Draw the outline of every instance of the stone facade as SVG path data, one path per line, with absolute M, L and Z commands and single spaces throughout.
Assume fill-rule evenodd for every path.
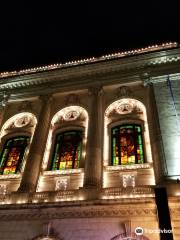
M 96 240 L 124 239 L 129 236 L 134 236 L 136 227 L 141 227 L 147 230 L 158 230 L 158 219 L 154 188 L 158 186 L 163 186 L 167 188 L 174 240 L 178 240 L 180 232 L 179 211 L 179 202 L 180 188 L 179 181 L 180 175 L 179 160 L 180 126 L 180 86 L 179 82 L 180 74 L 180 50 L 175 43 L 171 43 L 139 50 L 107 56 L 97 59 L 92 59 L 22 71 L 1 74 L 0 82 L 1 112 L 0 123 L 1 127 L 0 138 L 0 149 L 2 150 L 7 139 L 14 136 L 30 136 L 30 141 L 25 156 L 25 160 L 20 172 L 15 174 L 0 175 L 0 235 L 2 240 L 65 239 L 63 240 L 90 239 Z M 125 123 L 142 125 L 145 163 L 112 166 L 111 131 L 113 127 Z M 73 169 L 52 171 L 50 167 L 52 158 L 56 134 L 72 129 L 83 131 L 82 155 L 79 169 Z M 160 239 L 159 233 L 145 231 L 143 239 L 156 240 Z M 136 239 L 141 239 L 136 235 Z

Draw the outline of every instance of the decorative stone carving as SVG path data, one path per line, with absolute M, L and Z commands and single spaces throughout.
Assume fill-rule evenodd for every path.
M 28 112 L 22 112 L 24 113 L 20 113 L 15 115 L 6 121 L 4 125 L 3 126 L 1 134 L 2 134 L 1 137 L 5 134 L 6 134 L 5 132 L 6 130 L 10 130 L 14 128 L 21 128 L 29 126 L 31 127 L 36 125 L 37 121 L 34 115 Z
M 105 116 L 108 117 L 112 114 L 114 113 L 123 114 L 135 113 L 138 114 L 143 114 L 143 110 L 144 108 L 142 103 L 141 103 L 137 100 L 129 98 L 124 98 L 119 100 L 118 100 L 113 103 L 107 108 L 105 112 Z
M 4 107 L 6 106 L 10 96 L 10 93 L 6 91 L 5 92 L 4 90 L 3 95 L 1 99 L 0 104 L 3 108 Z
M 91 97 L 92 95 L 95 96 L 101 96 L 99 95 L 103 94 L 103 90 L 102 86 L 93 86 L 95 87 L 91 87 L 88 89 L 88 93 Z
M 7 187 L 6 184 L 0 184 L 0 195 L 5 195 L 7 191 Z
M 116 111 L 117 113 L 122 114 L 127 114 L 132 112 L 134 107 L 132 103 L 129 101 L 127 102 L 125 102 L 118 105 L 120 106 L 117 106 Z
M 84 108 L 83 108 L 79 106 L 71 106 L 64 108 L 57 113 L 53 118 L 52 121 L 52 125 L 56 124 L 57 123 L 61 123 L 65 121 L 73 121 L 79 119 L 80 117 L 82 121 L 83 120 L 87 119 L 87 113 Z
M 116 94 L 118 98 L 126 97 L 130 97 L 132 94 L 132 92 L 130 88 L 126 86 L 122 86 L 117 89 L 117 94 Z
M 24 112 L 27 111 L 25 112 L 30 111 L 31 113 L 32 109 L 32 105 L 30 101 L 23 101 L 19 107 L 18 110 L 20 112 Z
M 68 94 L 70 95 L 66 96 L 65 101 L 65 105 L 79 105 L 80 101 L 79 96 L 75 94 Z
M 56 180 L 55 191 L 62 190 L 66 190 L 68 188 L 69 182 L 69 177 L 61 177 Z
M 68 121 L 72 121 L 77 119 L 79 117 L 80 113 L 79 111 L 75 110 L 70 110 L 69 112 L 65 113 L 63 117 L 64 117 L 64 120 Z
M 84 217 L 88 218 L 99 217 L 150 217 L 156 217 L 157 211 L 155 205 L 151 206 L 146 206 L 142 203 L 133 208 L 129 208 L 129 206 L 123 204 L 123 207 L 120 203 L 120 205 L 112 206 L 113 205 L 99 206 L 75 206 L 71 203 L 72 204 L 70 208 L 64 208 L 64 203 L 58 202 L 58 204 L 54 203 L 50 208 L 46 208 L 46 210 L 39 212 L 39 207 L 40 207 L 39 203 L 35 204 L 34 202 L 33 205 L 33 212 L 32 209 L 19 209 L 19 211 L 17 211 L 18 207 L 21 208 L 21 206 L 16 206 L 16 211 L 12 211 L 11 214 L 9 212 L 1 210 L 0 217 L 3 220 L 25 220 L 29 219 L 33 220 L 38 219 L 38 220 L 42 219 L 47 219 L 47 218 L 51 219 L 74 218 L 79 218 Z M 137 202 L 140 202 L 140 198 L 139 201 Z M 148 205 L 147 202 L 146 205 Z
M 28 115 L 24 115 L 20 117 L 15 120 L 14 123 L 15 127 L 21 128 L 19 127 L 24 127 L 29 124 L 31 119 L 30 118 Z
M 127 188 L 125 187 L 135 187 L 135 175 L 133 174 L 124 174 L 122 175 L 122 179 L 123 187 Z

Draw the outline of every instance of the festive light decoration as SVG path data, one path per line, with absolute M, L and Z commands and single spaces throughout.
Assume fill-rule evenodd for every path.
M 0 78 L 3 78 L 15 76 L 24 75 L 32 73 L 42 72 L 52 70 L 65 68 L 73 66 L 87 64 L 91 63 L 104 61 L 107 60 L 120 58 L 124 57 L 129 56 L 140 54 L 157 51 L 173 48 L 175 48 L 179 45 L 175 42 L 168 42 L 170 43 L 165 43 L 157 45 L 154 45 L 146 47 L 133 50 L 126 51 L 109 54 L 98 57 L 93 57 L 85 59 L 76 60 L 63 63 L 52 64 L 50 65 L 37 67 L 26 69 L 21 70 L 17 71 L 4 72 L 0 73 Z

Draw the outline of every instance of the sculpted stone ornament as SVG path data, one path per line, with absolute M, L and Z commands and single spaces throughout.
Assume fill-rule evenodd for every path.
M 25 115 L 24 116 L 17 118 L 14 123 L 15 127 L 17 127 L 18 128 L 27 126 L 30 122 L 30 120 L 31 120 L 29 116 Z
M 90 87 L 88 90 L 89 97 L 90 96 L 99 96 L 103 94 L 103 90 L 102 86 L 93 86 L 95 87 Z
M 80 112 L 76 110 L 72 110 L 68 111 L 68 112 L 64 114 L 64 120 L 68 121 L 72 121 L 77 119 L 80 115 Z
M 4 90 L 3 95 L 1 100 L 1 104 L 0 105 L 3 107 L 5 107 L 7 104 L 10 97 L 10 93 L 5 91 Z
M 119 104 L 120 105 L 116 108 L 116 112 L 120 114 L 127 114 L 132 112 L 133 111 L 133 107 L 134 107 L 132 103 L 128 102 L 123 102 L 125 103 Z
M 32 109 L 32 105 L 30 101 L 23 101 L 19 107 L 18 110 L 20 112 L 29 112 L 30 111 L 31 113 Z
M 132 93 L 132 92 L 130 88 L 126 86 L 121 86 L 123 87 L 119 87 L 117 90 L 117 96 L 118 98 L 127 97 L 131 97 Z
M 143 109 L 141 104 L 138 103 L 140 102 L 134 99 L 128 98 L 124 98 L 116 101 L 112 104 L 106 109 L 105 114 L 106 117 L 110 117 L 115 112 L 119 114 L 128 114 L 132 113 L 139 114 L 143 114 Z
M 69 94 L 65 99 L 65 105 L 79 105 L 80 101 L 79 96 L 75 94 Z

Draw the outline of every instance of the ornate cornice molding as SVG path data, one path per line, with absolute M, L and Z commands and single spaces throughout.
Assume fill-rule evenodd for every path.
M 82 59 L 80 60 L 67 62 L 63 64 L 61 63 L 57 64 L 53 64 L 45 66 L 31 68 L 18 71 L 6 72 L 0 73 L 0 78 L 3 78 L 13 76 L 18 76 L 27 74 L 32 73 L 42 72 L 55 69 L 60 69 L 62 68 L 75 66 L 87 64 L 96 62 L 100 62 L 109 60 L 121 58 L 129 56 L 137 55 L 147 53 L 151 53 L 156 51 L 160 51 L 170 49 L 177 48 L 178 46 L 179 45 L 175 42 L 170 42 L 168 43 L 162 43 L 164 44 L 150 46 L 143 48 L 127 51 L 110 54 L 99 57 L 94 57 L 86 59 Z
M 108 60 L 101 62 L 94 62 L 84 65 L 77 65 L 60 69 L 53 69 L 42 72 L 32 73 L 10 77 L 7 77 L 0 80 L 0 90 L 4 91 L 8 89 L 11 90 L 25 88 L 34 86 L 40 88 L 45 85 L 51 89 L 56 89 L 57 85 L 66 86 L 74 84 L 78 84 L 79 80 L 82 85 L 82 78 L 83 80 L 83 85 L 87 83 L 92 83 L 92 78 L 96 79 L 104 75 L 116 73 L 120 73 L 122 75 L 131 75 L 140 72 L 146 71 L 146 68 L 150 68 L 156 66 L 160 67 L 162 65 L 175 63 L 180 62 L 180 48 L 164 50 L 163 51 L 147 53 L 143 55 L 137 55 L 125 58 L 113 59 Z M 104 81 L 108 81 L 108 79 L 104 79 Z M 129 70 L 133 70 L 130 73 Z
M 144 79 L 144 85 L 153 84 L 159 83 L 162 82 L 166 82 L 168 77 L 169 75 L 169 77 L 172 81 L 176 80 L 180 80 L 180 73 L 174 73 L 176 74 L 171 74 L 159 76 L 151 77 Z

